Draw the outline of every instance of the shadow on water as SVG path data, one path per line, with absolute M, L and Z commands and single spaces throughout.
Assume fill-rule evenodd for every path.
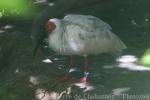
M 31 23 L 18 24 L 23 22 L 13 23 L 14 28 L 8 31 L 8 30 L 0 34 L 0 99 L 3 100 L 57 100 L 60 98 L 63 100 L 130 100 L 149 100 L 150 96 L 150 88 L 149 71 L 132 71 L 125 69 L 118 68 L 114 57 L 107 55 L 103 55 L 93 56 L 89 57 L 90 63 L 89 69 L 91 74 L 89 78 L 89 84 L 85 84 L 81 86 L 74 84 L 73 81 L 79 78 L 82 74 L 81 70 L 83 65 L 82 61 L 83 61 L 82 57 L 75 56 L 76 60 L 74 67 L 78 67 L 76 73 L 71 74 L 72 79 L 62 82 L 56 82 L 57 78 L 65 73 L 66 68 L 68 67 L 69 57 L 63 56 L 58 55 L 48 49 L 40 49 L 37 53 L 36 59 L 33 61 L 32 57 L 33 47 L 32 41 L 30 37 L 31 33 Z M 36 16 L 34 24 L 34 30 L 35 34 L 32 35 L 37 36 L 36 32 L 45 32 L 43 27 L 45 22 L 48 18 L 57 17 L 61 17 L 69 13 L 90 14 L 99 17 L 104 20 L 112 26 L 114 32 L 124 41 L 128 48 L 127 54 L 134 55 L 139 57 L 143 54 L 144 50 L 148 48 L 150 41 L 149 36 L 150 28 L 150 21 L 149 4 L 150 4 L 149 0 L 137 0 L 136 2 L 132 0 L 88 0 L 90 1 L 84 0 L 81 1 L 77 0 L 70 0 L 69 2 L 66 0 L 53 0 L 54 6 L 49 6 L 48 8 L 45 4 L 45 10 L 41 11 L 38 16 Z M 47 64 L 41 61 L 46 59 L 48 58 L 53 61 Z M 91 91 L 85 91 L 87 87 L 91 89 Z

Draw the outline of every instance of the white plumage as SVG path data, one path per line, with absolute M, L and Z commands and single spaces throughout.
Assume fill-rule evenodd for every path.
M 103 53 L 108 53 L 110 54 L 119 53 L 124 49 L 126 48 L 125 44 L 119 39 L 119 37 L 114 34 L 111 30 L 112 29 L 110 25 L 98 18 L 93 16 L 87 15 L 81 15 L 71 14 L 66 16 L 62 19 L 58 19 L 54 18 L 55 19 L 50 19 L 49 22 L 53 22 L 55 24 L 56 28 L 52 31 L 50 33 L 48 37 L 48 43 L 51 49 L 52 49 L 56 52 L 63 55 L 79 55 L 84 56 L 91 55 L 95 55 Z

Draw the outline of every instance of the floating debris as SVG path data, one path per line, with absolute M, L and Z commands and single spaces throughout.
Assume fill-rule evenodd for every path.
M 126 68 L 133 71 L 150 71 L 150 68 L 140 65 L 133 63 L 121 63 L 117 66 L 121 68 Z
M 47 44 L 46 46 L 45 44 L 44 48 L 48 48 Z
M 72 84 L 74 85 L 84 90 L 82 91 L 85 92 L 90 91 L 95 89 L 94 86 L 91 85 L 87 82 L 82 82 L 80 83 L 76 83 Z
M 140 65 L 136 62 L 139 62 L 137 60 L 139 59 L 132 55 L 125 55 L 127 56 L 123 56 L 117 59 L 117 60 L 119 63 L 117 66 L 121 68 L 126 68 L 133 71 L 150 71 L 150 67 L 145 67 L 147 66 Z
M 124 93 L 129 91 L 131 89 L 128 87 L 124 88 L 117 88 L 112 90 L 112 94 L 116 96 L 122 95 Z
M 136 20 L 131 20 L 131 22 L 133 25 L 137 25 L 138 24 L 134 21 Z
M 145 22 L 148 22 L 150 20 L 147 18 L 145 18 Z
M 47 63 L 52 63 L 52 60 L 48 59 L 44 59 L 43 61 L 42 59 L 42 62 Z
M 132 55 L 126 55 L 119 57 L 117 60 L 117 62 L 126 63 L 131 62 L 135 62 L 139 59 L 138 58 Z
M 7 30 L 8 29 L 12 29 L 14 27 L 11 25 L 5 25 L 3 29 Z
M 47 3 L 47 0 L 35 0 L 34 4 L 40 4 Z
M 4 33 L 5 31 L 4 30 L 0 30 L 0 33 Z
M 15 71 L 15 73 L 19 73 L 20 71 L 18 67 Z
M 69 73 L 76 71 L 78 70 L 75 68 L 71 68 L 69 71 Z
M 29 81 L 32 85 L 38 85 L 39 83 L 39 78 L 36 76 L 30 76 Z
M 52 2 L 51 2 L 47 4 L 49 5 L 47 6 L 54 6 L 56 4 Z
M 54 58 L 55 61 L 58 61 L 60 59 L 58 58 Z

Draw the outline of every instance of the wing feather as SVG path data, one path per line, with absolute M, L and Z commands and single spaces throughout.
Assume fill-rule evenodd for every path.
M 66 27 L 65 28 L 66 39 L 71 47 L 75 50 L 73 51 L 82 52 L 80 53 L 86 52 L 90 54 L 91 53 L 92 55 L 93 51 L 98 54 L 98 53 L 111 52 L 119 50 L 126 48 L 125 47 L 124 43 L 114 34 L 111 32 L 111 28 L 112 29 L 110 25 L 100 19 L 96 17 L 87 15 L 88 16 L 80 15 L 67 15 L 62 20 L 65 25 L 62 25 Z

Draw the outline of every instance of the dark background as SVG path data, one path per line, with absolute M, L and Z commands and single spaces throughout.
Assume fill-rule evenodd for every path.
M 69 57 L 65 56 L 61 56 L 48 49 L 45 49 L 43 45 L 38 51 L 35 59 L 33 59 L 33 50 L 35 43 L 38 39 L 46 34 L 45 27 L 45 22 L 50 18 L 62 18 L 67 14 L 73 13 L 74 14 L 86 14 L 95 16 L 100 18 L 112 26 L 113 32 L 120 37 L 123 42 L 128 46 L 127 54 L 134 55 L 140 58 L 144 52 L 150 45 L 150 1 L 148 0 L 50 0 L 45 3 L 33 4 L 31 0 L 31 6 L 35 8 L 35 10 L 31 10 L 30 15 L 26 15 L 26 17 L 18 15 L 9 15 L 0 18 L 0 30 L 5 31 L 0 33 L 0 100 L 39 100 L 35 98 L 35 92 L 38 88 L 42 88 L 50 92 L 54 91 L 58 93 L 66 89 L 72 83 L 69 81 L 58 83 L 54 83 L 56 78 L 64 73 L 69 61 Z M 107 69 L 103 66 L 115 66 L 116 62 L 115 62 L 114 58 L 108 55 L 89 56 L 90 62 L 90 66 L 89 70 L 97 75 L 90 78 L 90 83 L 97 88 L 87 93 L 102 95 L 102 94 L 106 94 L 111 95 L 113 89 L 120 88 L 130 88 L 128 94 L 150 95 L 150 89 L 149 72 L 135 72 L 124 69 L 121 69 L 114 67 L 110 69 Z M 74 66 L 80 69 L 83 65 L 82 61 L 82 57 L 76 56 L 76 63 Z M 39 85 L 33 85 L 30 81 L 31 76 L 37 77 L 39 80 Z M 81 89 L 75 86 L 72 90 L 74 94 L 84 94 Z M 48 57 L 55 62 L 49 64 L 43 63 L 42 60 Z M 123 98 L 120 96 L 116 96 L 114 100 L 127 100 L 127 98 Z M 11 29 L 4 29 L 2 28 L 7 25 L 11 25 L 14 27 Z M 52 6 L 48 6 L 48 3 L 55 4 Z M 65 100 L 75 100 L 72 98 L 68 98 Z M 142 100 L 149 100 L 147 99 L 139 99 Z M 136 98 L 131 100 L 137 100 Z

